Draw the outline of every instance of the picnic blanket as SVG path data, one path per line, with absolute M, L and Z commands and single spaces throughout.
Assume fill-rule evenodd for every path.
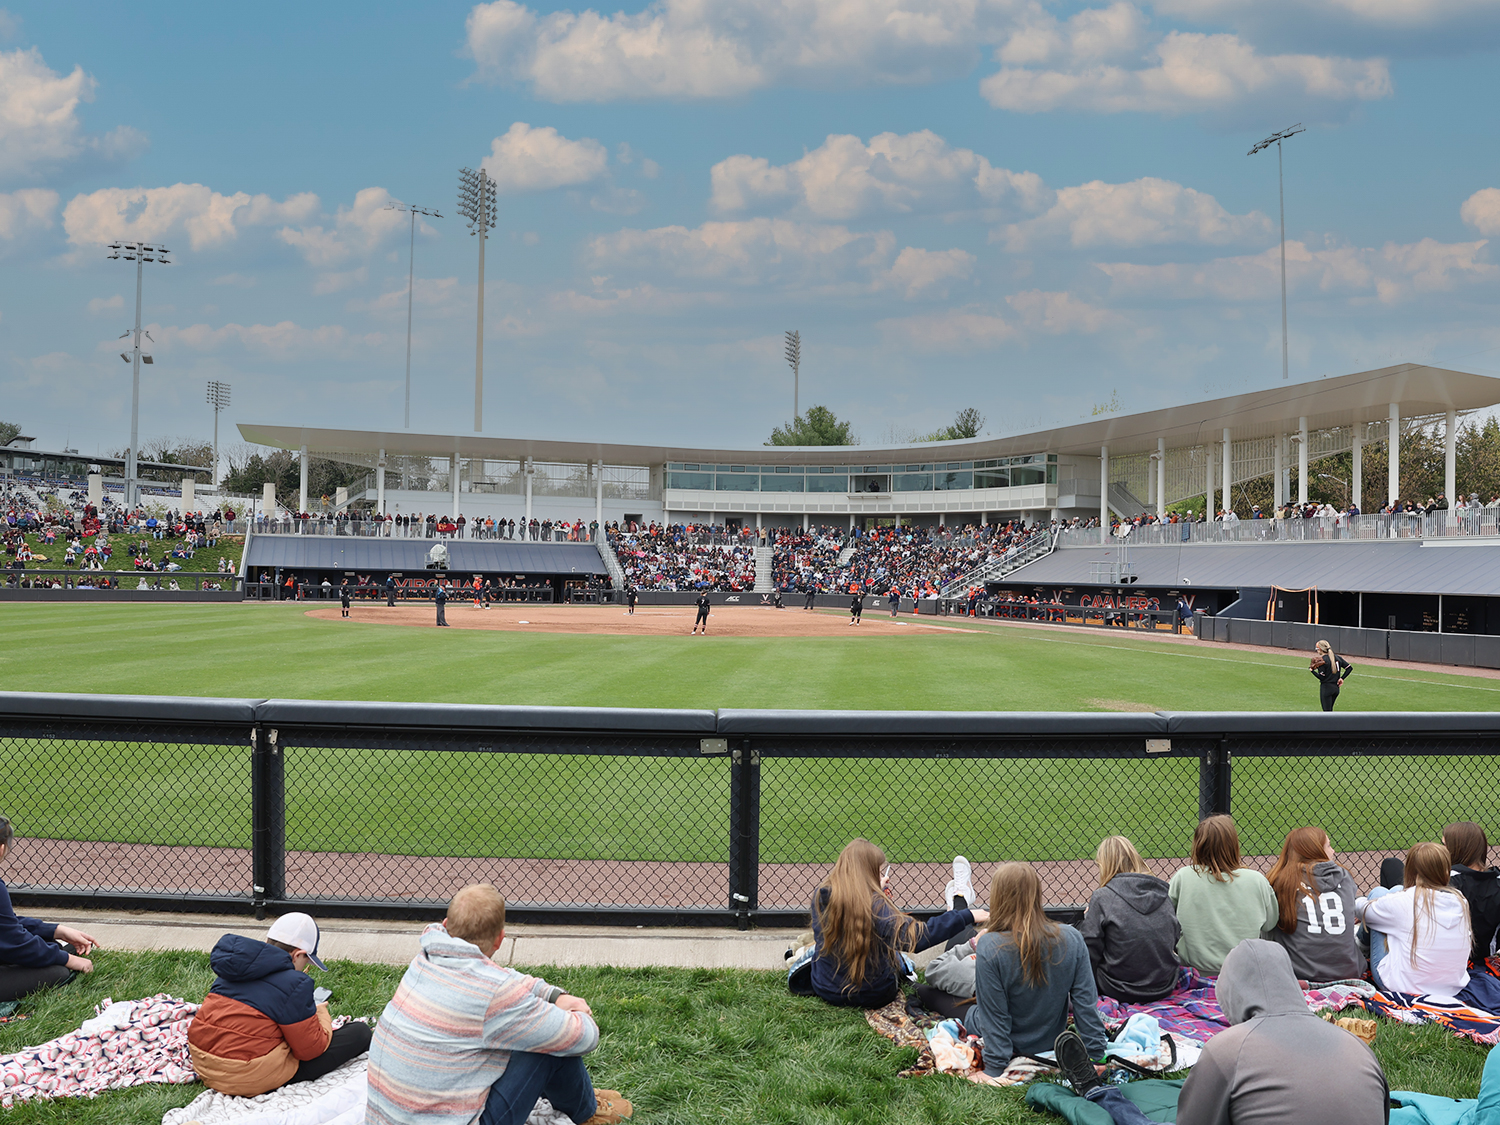
M 253 1098 L 235 1097 L 208 1090 L 184 1107 L 168 1111 L 162 1118 L 162 1125 L 319 1125 L 363 1125 L 366 1111 L 368 1056 L 361 1056 L 317 1080 L 289 1085 Z M 575 1125 L 571 1118 L 554 1109 L 546 1099 L 539 1099 L 525 1125 Z
M 1471 966 L 1469 984 L 1453 1000 L 1434 996 L 1380 991 L 1365 999 L 1365 1005 L 1372 1013 L 1408 1024 L 1437 1023 L 1447 1028 L 1455 1035 L 1488 1046 L 1500 1045 L 1500 957 L 1492 957 L 1483 964 Z
M 85 1021 L 79 1029 L 45 1043 L 0 1058 L 0 1108 L 9 1108 L 18 1102 L 80 1096 L 93 1097 L 103 1090 L 120 1089 L 151 1083 L 182 1084 L 197 1081 L 187 1053 L 187 1028 L 199 1006 L 163 993 L 143 999 L 118 1003 L 107 998 L 96 1007 L 94 1018 Z
M 1097 1009 L 1111 1033 L 1137 1012 L 1147 1014 L 1157 1019 L 1163 1032 L 1202 1042 L 1231 1026 L 1217 1000 L 1214 977 L 1207 976 L 1190 967 L 1179 968 L 1175 990 L 1162 1000 L 1143 1004 L 1126 1004 L 1108 997 L 1100 998 Z M 1310 1011 L 1337 1010 L 1362 1003 L 1375 992 L 1373 985 L 1366 981 L 1344 980 L 1303 989 Z

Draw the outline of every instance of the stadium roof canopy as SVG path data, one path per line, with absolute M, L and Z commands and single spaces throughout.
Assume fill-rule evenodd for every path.
M 1423 365 L 1405 364 L 1371 371 L 1282 386 L 1138 414 L 1105 416 L 1070 425 L 1007 436 L 892 446 L 758 446 L 748 449 L 669 446 L 473 435 L 447 435 L 240 423 L 240 435 L 252 443 L 324 456 L 370 464 L 382 449 L 387 456 L 428 456 L 572 463 L 599 461 L 616 465 L 657 465 L 669 462 L 747 462 L 757 464 L 844 464 L 856 454 L 860 461 L 963 460 L 1045 453 L 1097 456 L 1102 445 L 1116 455 L 1154 451 L 1162 438 L 1170 449 L 1216 441 L 1227 427 L 1236 441 L 1295 431 L 1302 417 L 1311 432 L 1387 421 L 1393 403 L 1403 419 L 1472 411 L 1500 404 L 1500 379 Z

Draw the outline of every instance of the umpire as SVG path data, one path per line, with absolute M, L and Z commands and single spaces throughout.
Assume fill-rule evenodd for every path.
M 395 579 L 393 574 L 388 573 L 384 583 L 388 607 L 394 607 L 397 587 Z
M 445 609 L 447 597 L 447 591 L 441 579 L 436 582 L 433 598 L 436 608 L 436 625 L 445 628 L 448 624 L 445 618 Z

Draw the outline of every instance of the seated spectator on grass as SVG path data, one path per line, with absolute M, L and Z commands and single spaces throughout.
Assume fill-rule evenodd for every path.
M 1370 934 L 1370 974 L 1380 990 L 1452 999 L 1470 983 L 1466 968 L 1472 943 L 1469 907 L 1462 894 L 1450 885 L 1451 858 L 1447 848 L 1434 842 L 1416 843 L 1406 855 L 1402 887 L 1392 891 L 1380 886 L 1356 901 L 1356 912 Z
M 1031 1055 L 1052 1049 L 1059 1035 L 1068 1027 L 1069 1004 L 1090 1058 L 1102 1060 L 1109 1042 L 1097 1009 L 1097 995 L 1088 949 L 1079 930 L 1049 921 L 1043 911 L 1040 877 L 1029 863 L 1006 863 L 996 870 L 991 882 L 988 930 L 977 939 L 976 1004 L 963 1023 L 966 1030 L 983 1038 L 983 1069 L 973 1080 L 992 1084 L 1002 1075 L 1015 1055 Z
M 92 973 L 94 965 L 86 955 L 99 945 L 89 934 L 77 929 L 15 914 L 6 886 L 0 880 L 0 1002 L 15 1001 L 43 988 L 63 984 L 71 980 L 74 972 Z M 0 864 L 8 856 L 13 846 L 13 831 L 9 820 L 0 815 Z
M 326 1003 L 315 1002 L 313 982 L 306 973 L 308 965 L 325 968 L 317 953 L 320 936 L 316 922 L 309 915 L 294 912 L 282 916 L 270 927 L 265 942 L 230 933 L 219 940 L 209 957 L 217 979 L 189 1027 L 188 1042 L 193 1068 L 208 1087 L 228 1095 L 253 1097 L 290 1084 L 319 1078 L 369 1049 L 371 1032 L 366 1024 L 350 1023 L 334 1031 Z
M 1176 949 L 1182 930 L 1171 902 L 1167 882 L 1149 874 L 1137 850 L 1125 836 L 1112 836 L 1102 841 L 1096 852 L 1100 885 L 1092 894 L 1084 918 L 1078 927 L 1087 946 L 1098 993 L 1128 1003 L 1145 1003 L 1163 998 L 1173 990 L 1178 968 Z
M 1355 920 L 1356 888 L 1350 875 L 1337 863 L 1326 831 L 1316 827 L 1302 827 L 1289 832 L 1281 853 L 1268 878 L 1278 902 L 1279 920 L 1264 936 L 1286 948 L 1298 980 L 1319 983 L 1363 977 L 1367 963 L 1357 944 Z
M 1470 960 L 1477 966 L 1482 965 L 1495 946 L 1496 929 L 1500 929 L 1500 868 L 1488 866 L 1488 845 L 1484 829 L 1473 821 L 1449 824 L 1443 831 L 1442 842 L 1449 850 L 1452 863 L 1450 874 L 1450 884 L 1462 894 L 1469 906 L 1473 939 Z
M 366 1125 L 522 1125 L 541 1096 L 580 1125 L 607 1125 L 631 1116 L 632 1106 L 613 1091 L 594 1088 L 582 1058 L 599 1044 L 600 1032 L 586 1001 L 548 983 L 496 964 L 491 958 L 504 938 L 505 901 L 494 886 L 484 884 L 467 886 L 452 898 L 444 922 L 428 926 L 421 935 L 422 952 L 411 962 L 395 994 L 382 1013 L 371 1047 Z
M 1217 975 L 1227 953 L 1245 939 L 1256 938 L 1279 924 L 1280 912 L 1276 896 L 1264 875 L 1243 866 L 1236 824 L 1229 815 L 1214 815 L 1200 822 L 1195 830 L 1191 850 L 1191 866 L 1176 871 L 1169 882 L 1169 894 L 1183 932 L 1177 949 L 1179 960 L 1205 974 Z
M 970 926 L 987 922 L 988 912 L 957 906 L 923 924 L 895 907 L 888 894 L 889 872 L 882 849 L 859 837 L 846 846 L 814 896 L 811 912 L 815 949 L 811 969 L 811 983 L 815 994 L 832 1005 L 878 1008 L 890 1003 L 900 992 L 900 976 L 906 969 L 902 955 L 920 951 L 948 940 Z

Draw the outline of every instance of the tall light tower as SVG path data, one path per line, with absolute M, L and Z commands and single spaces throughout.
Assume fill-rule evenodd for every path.
M 127 509 L 133 509 L 138 501 L 137 463 L 138 459 L 139 372 L 141 362 L 152 363 L 152 357 L 141 353 L 142 326 L 141 322 L 143 265 L 147 263 L 172 264 L 165 256 L 171 252 L 163 246 L 140 242 L 116 242 L 109 245 L 111 260 L 122 259 L 136 262 L 137 274 L 135 323 L 133 330 L 121 336 L 133 336 L 132 354 L 122 354 L 122 358 L 132 362 L 133 374 L 131 426 L 130 444 L 127 453 L 125 489 L 125 504 Z
M 799 414 L 800 331 L 801 330 L 790 330 L 785 333 L 785 357 L 794 374 L 794 420 Z
M 408 307 L 408 324 L 406 354 L 405 405 L 404 428 L 410 429 L 411 355 L 414 266 L 414 235 L 415 219 L 418 214 L 431 217 L 442 218 L 441 214 L 435 209 L 428 209 L 391 201 L 384 209 L 409 212 L 411 217 L 411 227 L 409 261 Z
M 466 167 L 460 170 L 458 211 L 468 222 L 470 233 L 479 238 L 478 273 L 478 303 L 476 345 L 476 371 L 474 432 L 481 432 L 482 426 L 484 293 L 484 270 L 485 248 L 489 230 L 495 228 L 497 217 L 495 198 L 497 183 L 481 168 L 476 170 Z
M 1278 151 L 1278 190 L 1280 207 L 1281 235 L 1280 263 L 1281 267 L 1283 357 L 1283 381 L 1288 380 L 1287 302 L 1285 244 L 1285 221 L 1282 148 L 1283 141 L 1306 130 L 1300 123 L 1273 134 L 1255 145 L 1246 155 L 1253 155 L 1275 144 Z
M 217 487 L 219 479 L 219 462 L 218 425 L 220 412 L 231 404 L 231 385 L 216 380 L 207 382 L 207 401 L 214 409 L 213 482 Z

